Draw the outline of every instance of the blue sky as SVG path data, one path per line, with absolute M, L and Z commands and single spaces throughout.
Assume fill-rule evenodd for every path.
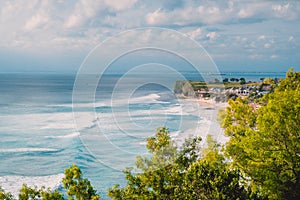
M 86 55 L 98 44 L 104 40 L 126 30 L 144 27 L 160 27 L 173 29 L 187 35 L 201 44 L 209 53 L 221 71 L 286 71 L 291 66 L 300 71 L 300 1 L 254 0 L 211 1 L 179 0 L 154 0 L 150 1 L 140 0 L 90 0 L 24 1 L 20 0 L 10 1 L 0 0 L 0 72 L 40 72 L 44 71 L 57 72 L 76 72 Z

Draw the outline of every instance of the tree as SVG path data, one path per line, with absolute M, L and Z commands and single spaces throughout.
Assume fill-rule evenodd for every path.
M 170 138 L 168 129 L 162 127 L 157 130 L 155 137 L 147 138 L 147 148 L 152 155 L 150 158 L 142 157 L 137 157 L 136 167 L 142 171 L 139 173 L 133 173 L 131 168 L 127 168 L 124 172 L 128 183 L 122 188 L 117 184 L 108 190 L 108 195 L 114 199 L 205 199 L 247 199 L 252 194 L 251 190 L 247 190 L 242 183 L 242 177 L 240 172 L 234 169 L 230 169 L 230 165 L 226 163 L 224 157 L 219 152 L 220 146 L 210 137 L 207 138 L 208 144 L 202 153 L 200 146 L 201 137 L 191 137 L 185 140 L 182 146 L 176 147 Z
M 249 197 L 248 193 L 245 189 L 243 185 L 240 185 L 240 181 L 242 178 L 241 173 L 237 170 L 230 170 L 225 163 L 218 163 L 220 164 L 198 161 L 197 163 L 193 163 L 192 165 L 188 170 L 185 177 L 183 185 L 186 190 L 181 194 L 180 199 L 211 199 L 209 200 L 218 199 L 248 199 Z
M 98 195 L 96 189 L 95 191 L 92 185 L 91 185 L 89 180 L 85 178 L 82 178 L 82 173 L 79 167 L 73 164 L 73 165 L 65 170 L 65 176 L 62 181 L 63 183 L 64 188 L 67 189 L 67 194 L 69 195 L 69 199 L 74 200 L 72 199 L 81 200 L 96 200 L 100 199 L 100 196 Z
M 0 186 L 0 200 L 13 200 L 13 197 L 11 193 L 5 193 L 5 192 Z
M 263 82 L 263 83 L 268 85 L 273 84 L 274 84 L 274 80 L 271 78 L 268 77 L 264 79 Z
M 147 150 L 153 155 L 150 158 L 138 156 L 136 162 L 137 169 L 141 170 L 143 172 L 135 174 L 132 172 L 133 168 L 128 168 L 124 171 L 126 178 L 128 182 L 124 188 L 120 188 L 118 184 L 114 185 L 113 187 L 108 190 L 108 195 L 114 199 L 161 199 L 168 198 L 169 195 L 174 196 L 174 188 L 170 182 L 174 182 L 174 180 L 179 180 L 178 177 L 173 176 L 172 172 L 173 170 L 172 166 L 176 155 L 176 148 L 169 135 L 168 128 L 162 127 L 157 129 L 155 137 L 147 138 Z
M 246 82 L 245 78 L 240 78 L 240 84 L 242 85 L 246 84 Z
M 238 95 L 234 93 L 228 93 L 227 92 L 226 97 L 228 100 L 231 99 L 236 100 L 234 99 L 238 98 Z
M 234 78 L 230 78 L 230 81 L 233 82 L 237 79 Z
M 300 135 L 299 137 L 300 129 L 300 81 L 300 73 L 289 71 L 285 79 L 281 81 L 275 90 L 263 97 L 261 103 L 262 107 L 256 111 L 247 101 L 239 98 L 235 101 L 229 100 L 229 106 L 226 110 L 226 116 L 223 121 L 222 125 L 225 129 L 226 135 L 230 137 L 230 141 L 226 144 L 226 155 L 233 160 L 234 166 L 242 170 L 249 179 L 249 183 L 253 186 L 254 190 L 258 191 L 265 195 L 270 199 L 300 199 Z
M 223 81 L 223 83 L 228 83 L 229 81 L 229 79 L 228 78 L 224 78 Z
M 24 184 L 20 190 L 19 196 L 19 200 L 40 200 L 38 199 L 47 200 L 62 200 L 64 199 L 62 194 L 59 193 L 57 189 L 53 192 L 48 188 L 49 189 L 45 189 L 45 187 L 43 187 L 39 189 L 35 186 L 36 187 L 31 188 Z

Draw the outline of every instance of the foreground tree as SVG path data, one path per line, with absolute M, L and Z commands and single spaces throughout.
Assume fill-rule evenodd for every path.
M 90 181 L 86 178 L 82 178 L 82 173 L 79 167 L 73 164 L 73 165 L 65 170 L 65 176 L 62 181 L 63 183 L 64 188 L 67 189 L 67 193 L 69 196 L 68 200 L 74 200 L 72 199 L 81 200 L 96 200 L 100 199 L 100 197 L 97 193 L 97 192 L 90 183 Z
M 203 153 L 200 148 L 200 144 L 201 138 L 197 137 L 187 139 L 180 148 L 175 146 L 169 135 L 168 129 L 162 127 L 157 130 L 155 137 L 152 137 L 147 140 L 147 148 L 152 155 L 150 158 L 140 157 L 137 158 L 136 167 L 142 172 L 138 173 L 133 173 L 131 168 L 124 171 L 128 183 L 122 188 L 117 184 L 108 190 L 108 195 L 114 199 L 246 199 L 250 196 L 250 192 L 241 184 L 242 178 L 238 170 L 232 170 L 224 160 L 224 157 L 219 152 L 219 146 L 211 139 L 210 143 Z
M 47 200 L 62 200 L 64 199 L 62 194 L 59 193 L 58 190 L 52 191 L 49 189 L 45 189 L 45 187 L 43 187 L 39 189 L 35 186 L 36 187 L 31 188 L 24 184 L 23 185 L 19 194 L 19 200 L 40 200 L 38 199 Z
M 64 187 L 67 191 L 68 197 L 69 200 L 99 200 L 100 196 L 96 192 L 88 179 L 82 177 L 82 173 L 78 166 L 73 165 L 65 170 L 65 176 L 62 181 Z M 42 187 L 39 190 L 36 186 L 34 187 L 29 187 L 24 184 L 23 185 L 18 196 L 18 200 L 64 200 L 64 195 L 57 190 L 52 191 L 48 188 Z M 0 200 L 14 200 L 14 199 L 11 193 L 6 193 L 0 188 Z
M 0 200 L 13 200 L 13 197 L 11 193 L 6 193 L 0 186 Z
M 235 101 L 229 100 L 229 106 L 226 111 L 226 116 L 222 124 L 225 129 L 225 133 L 230 137 L 230 141 L 226 145 L 226 153 L 233 161 L 234 166 L 243 171 L 249 179 L 249 182 L 257 192 L 259 191 L 270 199 L 300 199 L 300 123 L 300 73 L 289 71 L 287 74 L 286 79 L 282 80 L 275 90 L 264 97 L 261 102 L 262 107 L 256 111 L 247 101 L 239 98 Z

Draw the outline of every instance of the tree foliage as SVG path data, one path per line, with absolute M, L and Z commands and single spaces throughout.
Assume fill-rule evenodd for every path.
M 271 92 L 264 97 L 261 102 L 261 108 L 256 110 L 248 104 L 247 100 L 238 98 L 236 101 L 230 100 L 223 123 L 226 135 L 230 137 L 230 141 L 226 144 L 226 154 L 233 160 L 234 166 L 243 171 L 249 179 L 251 184 L 256 191 L 259 191 L 270 199 L 300 199 L 300 154 L 300 92 L 300 72 L 294 72 L 290 70 L 287 74 L 286 78 Z
M 74 200 L 72 199 L 81 200 L 96 200 L 100 199 L 100 197 L 97 193 L 97 192 L 90 183 L 90 181 L 86 178 L 82 178 L 82 173 L 79 167 L 73 164 L 73 165 L 65 170 L 65 176 L 62 181 L 63 183 L 64 188 L 67 189 L 67 193 L 69 196 L 68 200 Z
M 224 161 L 224 157 L 219 152 L 219 146 L 212 138 L 208 138 L 209 143 L 202 153 L 200 146 L 201 137 L 193 137 L 186 139 L 182 146 L 178 147 L 172 142 L 167 128 L 163 127 L 157 129 L 155 137 L 152 137 L 147 140 L 147 147 L 152 156 L 149 158 L 141 157 L 137 157 L 136 167 L 142 172 L 138 173 L 133 173 L 131 167 L 124 171 L 128 183 L 122 188 L 117 184 L 108 190 L 108 195 L 114 199 L 247 199 L 250 193 L 244 186 L 240 184 L 242 180 L 241 173 L 237 170 L 231 169 L 228 164 Z
M 52 191 L 48 188 L 49 189 L 45 189 L 45 187 L 43 187 L 39 189 L 35 186 L 36 187 L 31 188 L 24 184 L 20 190 L 19 196 L 19 200 L 40 200 L 38 199 L 45 200 L 62 200 L 64 199 L 62 194 L 59 193 L 58 190 Z
M 0 200 L 13 200 L 13 197 L 11 193 L 6 193 L 0 186 Z
M 242 85 L 246 84 L 246 79 L 242 77 L 241 79 L 240 77 L 240 84 Z

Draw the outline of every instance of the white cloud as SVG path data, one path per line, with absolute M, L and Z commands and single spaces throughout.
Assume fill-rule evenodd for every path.
M 206 34 L 206 37 L 211 40 L 213 40 L 217 37 L 217 33 L 215 32 L 210 32 Z
M 254 57 L 256 53 L 270 59 L 271 55 L 269 48 L 281 49 L 286 47 L 288 42 L 296 42 L 295 38 L 299 37 L 298 21 L 300 14 L 300 2 L 278 3 L 278 1 L 246 1 L 232 0 L 228 2 L 222 1 L 199 1 L 189 0 L 172 3 L 168 3 L 156 1 L 130 0 L 119 1 L 115 0 L 85 0 L 63 1 L 42 1 L 34 0 L 29 3 L 19 0 L 13 1 L 0 1 L 0 47 L 36 49 L 42 46 L 48 49 L 73 49 L 77 50 L 90 49 L 106 38 L 124 30 L 148 26 L 159 26 L 179 30 L 201 43 L 205 48 L 209 48 L 214 52 L 219 47 L 238 54 L 242 52 L 250 54 Z M 271 38 L 276 39 L 276 44 Z M 295 44 L 295 48 L 300 45 Z
M 289 8 L 290 4 L 288 3 L 282 6 L 283 5 L 273 5 L 272 8 L 273 10 L 279 12 L 284 13 L 282 12 L 287 12 L 287 11 Z
M 195 13 L 193 8 L 187 8 L 180 10 L 166 11 L 161 8 L 159 8 L 154 11 L 147 14 L 145 18 L 146 23 L 150 25 L 161 26 L 169 24 L 174 25 L 180 26 L 184 26 L 195 23 L 195 18 L 197 15 L 197 13 Z
M 185 6 L 175 9 L 171 10 L 160 7 L 155 9 L 151 11 L 146 15 L 145 20 L 149 25 L 174 25 L 185 26 L 197 24 L 203 25 L 236 23 L 240 20 L 244 20 L 248 23 L 255 23 L 270 19 L 283 18 L 286 20 L 300 18 L 299 8 L 293 6 L 294 10 L 289 9 L 291 8 L 290 4 L 282 5 L 272 5 L 272 1 L 256 1 L 252 2 L 246 1 L 230 1 L 228 4 L 219 2 L 211 1 L 204 3 L 198 4 L 194 2 L 188 1 Z M 283 15 L 277 13 L 286 13 Z
M 213 15 L 218 15 L 220 13 L 220 9 L 217 7 L 210 7 L 212 8 L 208 8 L 207 13 Z
M 248 10 L 242 9 L 238 12 L 238 16 L 242 18 L 246 18 L 252 16 L 253 14 L 251 10 Z
M 104 0 L 105 4 L 110 8 L 113 10 L 118 11 L 131 8 L 138 0 L 121 0 L 123 1 L 117 0 Z
M 165 23 L 166 17 L 166 15 L 162 12 L 159 11 L 162 9 L 158 9 L 153 12 L 147 14 L 146 17 L 146 22 L 151 25 L 159 25 L 161 23 Z
M 202 35 L 202 29 L 200 28 L 198 28 L 194 30 L 187 33 L 186 34 L 190 37 L 195 40 L 199 39 Z
M 146 15 L 146 22 L 150 25 L 165 25 L 169 24 L 183 26 L 187 26 L 193 24 L 209 24 L 225 22 L 226 21 L 230 19 L 225 15 L 224 16 L 224 11 L 221 11 L 218 7 L 212 6 L 214 7 L 205 7 L 201 6 L 195 7 L 189 6 L 191 7 L 185 7 L 181 9 L 174 10 L 168 11 L 161 8 L 155 10 L 155 11 L 151 12 Z
M 30 20 L 26 22 L 25 27 L 26 30 L 31 31 L 31 30 L 39 27 L 46 24 L 48 21 L 49 20 L 47 16 L 40 13 L 36 14 L 38 15 L 33 16 Z
M 31 9 L 32 12 L 30 17 L 26 22 L 24 28 L 28 31 L 32 31 L 35 29 L 40 29 L 47 25 L 52 25 L 50 24 L 54 21 L 51 17 L 50 11 L 52 10 L 53 6 L 54 5 L 49 2 L 51 1 L 42 1 L 41 3 L 37 2 L 37 4 L 33 7 Z M 27 9 L 30 10 L 30 9 L 31 8 Z M 33 13 L 35 14 L 32 14 Z
M 279 57 L 278 55 L 274 54 L 270 56 L 271 59 L 275 59 Z
M 287 20 L 299 20 L 299 2 L 295 1 L 296 2 L 292 2 L 282 5 L 278 4 L 274 5 L 272 5 L 272 9 L 274 17 Z
M 78 26 L 83 25 L 85 21 L 95 16 L 103 7 L 102 1 L 96 0 L 81 0 L 76 3 L 76 4 L 72 14 L 68 17 L 64 24 L 66 28 L 70 28 Z
M 270 3 L 266 1 L 258 1 L 256 2 L 248 2 L 243 4 L 240 2 L 236 9 L 238 10 L 237 15 L 238 18 L 245 19 L 245 18 L 250 19 L 252 18 L 254 20 L 262 18 L 266 18 L 269 14 L 268 9 L 269 11 Z

